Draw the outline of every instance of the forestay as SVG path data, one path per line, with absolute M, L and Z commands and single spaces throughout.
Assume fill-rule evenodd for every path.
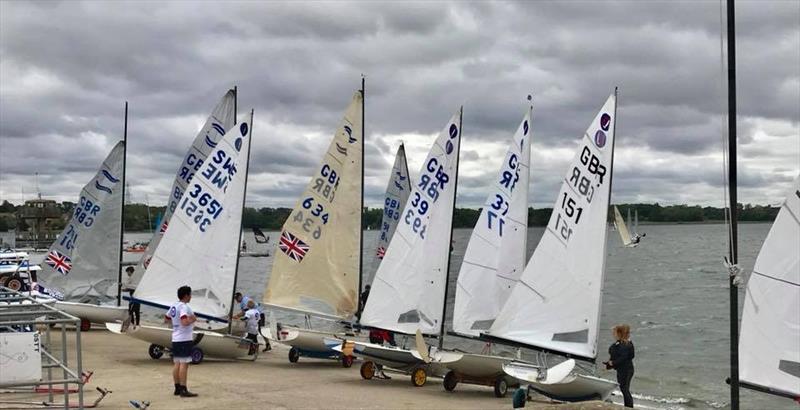
M 377 268 L 384 257 L 395 231 L 403 211 L 403 207 L 407 201 L 411 188 L 411 181 L 407 166 L 406 156 L 403 143 L 401 144 L 397 151 L 394 164 L 392 168 L 384 199 L 384 208 L 381 225 L 380 235 L 379 235 L 373 262 L 373 273 Z M 372 283 L 371 277 L 367 283 Z
M 477 336 L 489 329 L 523 271 L 526 261 L 529 173 L 531 138 L 531 109 L 529 109 L 512 138 L 498 174 L 483 206 L 478 220 L 470 238 L 458 276 L 453 321 L 453 331 L 464 335 Z
M 119 267 L 120 238 L 123 183 L 122 179 L 125 150 L 125 142 L 119 141 L 105 159 L 95 176 L 81 191 L 69 223 L 50 247 L 42 265 L 38 278 L 59 297 L 58 292 L 63 293 L 64 300 L 79 302 L 109 302 L 116 299 Z
M 612 94 L 585 133 L 577 153 L 565 176 L 545 232 L 525 270 L 490 330 L 490 336 L 506 339 L 527 345 L 593 360 L 596 356 L 597 333 L 601 301 L 607 228 L 606 224 L 613 165 L 614 127 L 616 118 L 615 98 Z
M 742 321 L 739 347 L 740 369 L 740 380 L 746 383 L 770 389 L 797 397 L 800 395 L 800 250 L 800 178 L 797 177 L 762 247 L 747 285 Z
M 348 318 L 357 310 L 360 268 L 361 236 L 361 204 L 363 165 L 362 117 L 363 99 L 361 92 L 356 91 L 321 163 L 283 226 L 264 299 L 265 304 L 321 315 Z
M 168 205 L 146 249 L 135 268 L 133 283 L 136 283 L 148 266 L 169 225 L 171 217 L 177 208 L 185 190 L 193 177 L 201 168 L 208 155 L 217 145 L 222 136 L 235 124 L 235 104 L 236 96 L 234 90 L 229 90 L 218 103 L 198 133 L 179 167 L 169 194 Z
M 179 200 L 169 225 L 135 293 L 135 298 L 147 304 L 163 307 L 169 306 L 176 301 L 176 290 L 186 284 L 192 288 L 192 308 L 197 315 L 207 319 L 224 321 L 228 314 L 232 298 L 246 178 L 249 145 L 251 141 L 250 126 L 249 122 L 243 122 L 229 129 L 190 180 L 186 190 Z
M 435 141 L 420 171 L 419 182 L 413 186 L 393 239 L 377 272 L 361 320 L 364 325 L 413 335 L 418 329 L 425 334 L 438 333 L 441 325 L 448 264 L 452 217 L 457 179 L 456 175 L 461 134 L 461 111 L 453 116 Z
M 622 216 L 617 206 L 614 206 L 614 224 L 619 234 L 624 246 L 628 246 L 632 244 L 631 237 L 630 233 Z

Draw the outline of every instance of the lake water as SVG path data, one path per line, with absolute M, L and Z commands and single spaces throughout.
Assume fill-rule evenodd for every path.
M 638 248 L 623 248 L 615 232 L 609 232 L 608 252 L 601 321 L 598 362 L 606 359 L 606 347 L 611 343 L 610 328 L 617 323 L 629 323 L 632 328 L 632 339 L 636 346 L 636 372 L 632 385 L 638 406 L 674 409 L 729 408 L 729 387 L 724 381 L 728 374 L 729 348 L 728 319 L 729 299 L 727 272 L 721 260 L 726 254 L 727 238 L 725 225 L 649 225 L 640 227 L 647 235 Z M 272 257 L 260 258 L 241 258 L 238 288 L 248 294 L 261 299 L 271 269 Z M 740 265 L 749 273 L 764 239 L 770 228 L 770 224 L 742 224 L 739 230 Z M 454 233 L 454 247 L 447 304 L 447 317 L 451 318 L 456 278 L 471 230 L 458 228 Z M 792 401 L 741 389 L 741 405 L 742 409 L 797 409 Z M 372 257 L 377 231 L 366 231 L 364 243 L 365 273 L 372 273 Z M 483 344 L 453 337 L 445 338 L 445 346 L 479 352 Z M 272 255 L 277 233 L 270 231 L 271 240 L 269 246 L 256 244 L 251 232 L 245 235 L 249 250 L 269 250 Z M 529 257 L 542 235 L 543 228 L 529 228 Z M 301 324 L 304 318 L 285 313 L 277 315 L 279 321 Z M 133 241 L 150 239 L 148 234 L 132 233 L 125 236 Z M 598 369 L 598 376 L 615 379 L 614 373 Z M 511 350 L 496 346 L 493 352 L 513 354 Z M 739 300 L 744 301 L 744 291 L 742 287 Z M 523 356 L 534 357 L 528 351 Z

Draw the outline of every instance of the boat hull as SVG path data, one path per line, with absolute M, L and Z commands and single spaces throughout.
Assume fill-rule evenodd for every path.
M 114 306 L 87 304 L 72 302 L 58 301 L 54 303 L 56 308 L 81 319 L 94 323 L 123 322 L 128 316 L 128 309 L 124 306 Z
M 516 362 L 507 364 L 502 367 L 506 373 L 522 381 L 529 383 L 529 388 L 554 400 L 567 401 L 606 400 L 619 385 L 612 381 L 596 377 L 576 373 L 574 360 L 570 359 L 547 370 L 546 377 L 540 378 L 541 370 L 527 364 Z
M 293 350 L 290 354 L 290 361 L 295 362 L 301 357 L 308 357 L 322 359 L 328 359 L 341 360 L 345 355 L 335 347 L 341 346 L 347 337 L 353 337 L 349 334 L 282 326 L 277 332 L 278 343 L 290 346 Z
M 239 359 L 256 360 L 257 354 L 248 356 L 249 346 L 249 340 L 238 337 L 226 335 L 211 331 L 193 331 L 195 346 L 202 350 L 204 356 L 228 359 Z M 106 327 L 112 332 L 118 334 L 122 334 L 165 348 L 169 348 L 171 344 L 172 329 L 154 326 L 143 325 L 137 326 L 130 325 L 126 330 L 120 323 L 106 323 Z
M 426 363 L 417 351 L 391 346 L 387 346 L 358 341 L 347 341 L 353 344 L 353 355 L 372 362 L 385 366 L 403 373 L 409 374 L 418 368 L 425 368 L 428 374 L 439 377 L 443 376 L 449 371 L 446 367 L 440 363 L 436 362 Z

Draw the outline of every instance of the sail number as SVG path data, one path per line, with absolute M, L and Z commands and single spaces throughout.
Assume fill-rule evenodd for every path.
M 429 209 L 438 199 L 441 191 L 445 189 L 450 179 L 444 168 L 435 157 L 428 159 L 425 169 L 426 173 L 420 176 L 420 180 L 413 193 L 412 201 L 410 202 L 411 208 L 406 211 L 404 222 L 411 227 L 412 231 L 417 234 L 424 240 L 428 217 L 426 215 Z
M 315 178 L 314 185 L 310 188 L 327 200 L 332 203 L 334 199 L 336 190 L 339 184 L 340 178 L 337 172 L 327 164 L 323 164 L 320 170 L 319 177 Z
M 221 203 L 213 197 L 210 193 L 205 191 L 201 185 L 195 183 L 192 188 L 184 198 L 180 205 L 180 209 L 184 211 L 186 215 L 198 226 L 201 232 L 205 232 L 212 222 L 219 217 L 223 209 Z
M 89 199 L 81 195 L 78 206 L 77 205 L 72 219 L 88 228 L 92 226 L 95 219 L 101 210 L 101 206 Z
M 67 250 L 71 250 L 75 245 L 77 241 L 78 237 L 78 233 L 74 226 L 71 223 L 65 233 L 61 235 L 59 244 Z
M 561 195 L 554 211 L 557 212 L 553 231 L 565 241 L 569 240 L 582 219 L 581 218 L 586 206 L 590 205 L 596 189 L 602 186 L 607 170 L 606 166 L 602 164 L 599 157 L 593 153 L 591 149 L 585 145 L 582 149 L 579 158 L 579 163 L 574 166 L 566 181 L 568 185 L 563 187 Z M 572 197 L 570 191 L 578 195 L 577 199 Z M 578 204 L 585 204 L 583 207 Z M 585 199 L 585 203 L 580 201 Z
M 494 198 L 490 199 L 487 204 L 490 208 L 486 210 L 488 230 L 497 230 L 498 235 L 502 238 L 505 219 L 510 207 L 507 197 L 502 193 L 496 193 Z M 500 187 L 508 190 L 510 196 L 513 192 L 519 179 L 519 164 L 517 154 L 511 153 L 508 158 L 501 173 L 500 179 L 498 182 Z
M 399 221 L 401 215 L 400 208 L 401 204 L 398 200 L 393 198 L 389 197 L 385 198 L 384 211 L 384 218 L 388 218 L 388 220 L 392 220 Z M 382 224 L 380 238 L 381 241 L 387 241 L 390 223 L 385 221 Z

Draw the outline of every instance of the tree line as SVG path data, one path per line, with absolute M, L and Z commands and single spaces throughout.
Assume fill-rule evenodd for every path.
M 632 215 L 638 211 L 639 223 L 711 223 L 725 221 L 725 210 L 721 208 L 684 205 L 674 205 L 662 206 L 658 204 L 638 204 L 618 204 L 621 213 L 626 216 L 629 208 Z M 259 228 L 267 230 L 279 230 L 291 212 L 291 208 L 280 208 L 265 207 L 257 209 L 247 207 L 243 213 L 243 225 L 245 229 Z M 146 231 L 156 229 L 156 225 L 164 213 L 165 207 L 149 206 L 142 204 L 125 204 L 125 230 L 130 231 Z M 747 222 L 769 222 L 775 219 L 780 207 L 745 204 L 739 204 L 738 209 L 739 220 Z M 455 208 L 452 225 L 456 228 L 473 228 L 478 219 L 481 209 Z M 17 228 L 14 213 L 19 207 L 4 200 L 0 208 L 0 231 Z M 545 226 L 548 222 L 553 208 L 544 208 L 538 209 L 528 208 L 528 226 Z M 382 221 L 383 208 L 365 208 L 363 223 L 364 229 L 377 229 Z M 61 204 L 66 221 L 75 203 L 65 202 Z M 613 211 L 609 211 L 609 222 L 613 217 Z

